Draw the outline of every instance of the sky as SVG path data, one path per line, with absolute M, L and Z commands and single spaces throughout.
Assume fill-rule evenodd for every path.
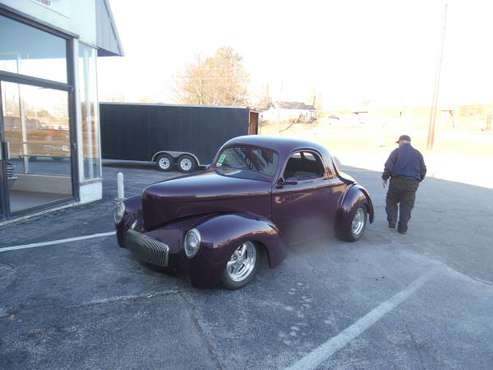
M 257 97 L 268 85 L 274 100 L 308 101 L 315 92 L 325 107 L 355 106 L 367 103 L 378 105 L 422 105 L 431 103 L 440 49 L 445 0 L 306 0 L 290 1 L 185 0 L 175 1 L 145 0 L 110 0 L 111 5 L 124 50 L 125 57 L 99 58 L 100 100 L 148 101 L 175 103 L 175 78 L 198 57 L 211 55 L 218 47 L 231 46 L 239 53 L 250 76 L 250 94 Z M 440 104 L 493 103 L 493 47 L 493 0 L 448 0 L 446 33 L 440 90 Z

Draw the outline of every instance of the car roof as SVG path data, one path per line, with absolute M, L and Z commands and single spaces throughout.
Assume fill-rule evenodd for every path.
M 287 137 L 279 137 L 259 135 L 247 135 L 233 138 L 226 143 L 225 146 L 238 145 L 253 145 L 271 149 L 274 150 L 284 157 L 296 150 L 303 149 L 312 149 L 318 152 L 325 157 L 330 157 L 328 150 L 319 144 L 306 140 Z

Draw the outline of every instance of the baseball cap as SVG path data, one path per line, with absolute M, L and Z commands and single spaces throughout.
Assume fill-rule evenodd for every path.
M 411 139 L 410 136 L 406 135 L 401 135 L 396 142 L 397 143 L 399 143 L 399 141 L 403 140 L 405 141 L 409 141 L 410 143 Z

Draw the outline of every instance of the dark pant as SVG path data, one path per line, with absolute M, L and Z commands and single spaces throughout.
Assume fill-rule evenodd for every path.
M 408 227 L 408 222 L 411 217 L 411 211 L 414 205 L 416 193 L 419 185 L 419 181 L 411 179 L 398 177 L 391 178 L 386 198 L 386 205 L 387 219 L 390 225 L 396 225 L 398 214 L 399 212 L 399 220 L 398 229 L 402 232 L 406 232 Z

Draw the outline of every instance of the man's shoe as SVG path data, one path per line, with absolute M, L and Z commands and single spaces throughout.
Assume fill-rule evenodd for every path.
M 396 225 L 392 223 L 388 223 L 388 227 L 392 229 L 396 229 L 395 228 Z
M 399 227 L 398 228 L 398 233 L 403 234 L 403 235 L 407 233 L 407 230 L 403 228 Z

